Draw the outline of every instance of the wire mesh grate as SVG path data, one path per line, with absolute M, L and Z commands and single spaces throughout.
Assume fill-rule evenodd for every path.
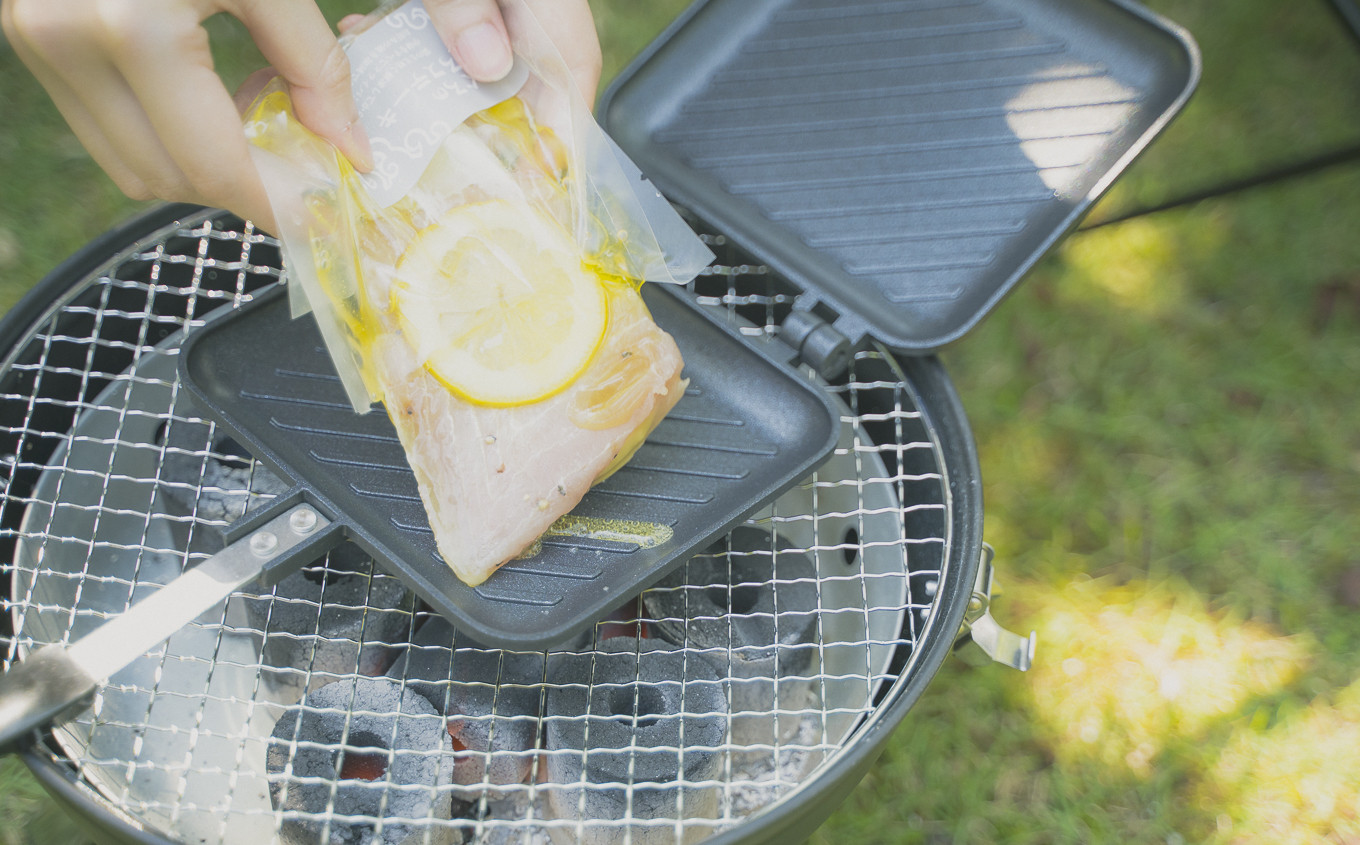
M 847 376 L 825 388 L 843 404 L 841 441 L 826 465 L 663 581 L 570 641 L 538 653 L 494 650 L 460 636 L 354 545 L 343 545 L 266 591 L 238 593 L 103 684 L 92 707 L 53 731 L 38 750 L 147 829 L 181 841 L 392 842 L 694 842 L 791 800 L 851 745 L 887 689 L 907 668 L 935 602 L 949 540 L 948 495 L 940 450 L 910 383 L 883 349 L 858 352 Z M 222 547 L 219 530 L 284 491 L 282 482 L 196 411 L 179 389 L 175 361 L 181 341 L 223 308 L 238 307 L 281 279 L 277 243 L 228 217 L 206 211 L 149 234 L 59 292 L 0 358 L 0 576 L 5 580 L 0 648 L 5 668 L 36 646 L 80 637 Z M 696 298 L 754 335 L 776 335 L 798 292 L 717 235 L 708 236 L 718 258 L 689 288 Z

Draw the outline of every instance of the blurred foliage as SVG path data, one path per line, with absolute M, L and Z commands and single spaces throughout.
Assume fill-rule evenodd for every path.
M 1360 166 L 1352 165 L 1070 236 L 984 324 L 942 355 L 966 404 L 978 444 L 986 496 L 986 527 L 1007 592 L 994 608 L 1003 625 L 1039 632 L 1038 663 L 1026 676 L 964 658 L 949 661 L 847 803 L 814 836 L 814 842 L 1185 843 L 1356 841 L 1360 835 L 1360 461 Z M 1192 31 L 1204 54 L 1204 78 L 1189 107 L 1127 173 L 1092 215 L 1097 219 L 1360 141 L 1360 46 L 1344 32 L 1325 2 L 1154 0 L 1149 5 Z M 0 50 L 0 187 L 0 311 L 62 258 L 136 208 L 100 175 L 14 57 Z M 685 3 L 593 0 L 610 77 L 676 15 Z M 48 826 L 63 823 L 17 761 L 0 761 L 0 843 L 71 841 Z M 243 30 L 227 19 L 212 21 L 223 76 L 238 81 L 259 62 Z M 327 3 L 332 20 L 360 4 Z
M 998 548 L 998 572 L 1008 591 L 995 610 L 1004 625 L 1039 632 L 1038 663 L 1028 676 L 952 660 L 911 713 L 864 784 L 815 836 L 817 842 L 1343 842 L 1360 837 L 1360 779 L 1354 742 L 1360 727 L 1360 395 L 1355 388 L 1360 372 L 1360 167 L 1350 165 L 1070 236 L 993 316 L 943 355 L 968 409 L 984 476 L 987 539 Z M 1323 2 L 1284 5 L 1161 0 L 1150 5 L 1190 29 L 1203 51 L 1204 77 L 1189 107 L 1128 172 L 1091 217 L 1098 219 L 1360 142 L 1360 51 Z

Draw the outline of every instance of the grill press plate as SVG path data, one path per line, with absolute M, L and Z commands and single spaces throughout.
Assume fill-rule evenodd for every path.
M 589 492 L 572 513 L 605 521 L 659 523 L 672 529 L 671 537 L 658 545 L 592 536 L 545 536 L 536 555 L 509 563 L 476 588 L 462 584 L 438 555 L 415 479 L 392 425 L 381 407 L 362 415 L 353 413 L 312 317 L 291 320 L 282 288 L 190 335 L 181 358 L 181 378 L 204 413 L 226 428 L 256 458 L 306 489 L 308 497 L 346 527 L 348 535 L 463 632 L 490 646 L 536 649 L 559 642 L 633 596 L 807 474 L 831 454 L 839 432 L 839 413 L 824 393 L 708 315 L 684 293 L 645 284 L 643 294 L 656 322 L 674 337 L 685 359 L 686 394 L 627 466 Z
M 930 351 L 959 337 L 981 319 L 1066 232 L 1183 105 L 1199 79 L 1198 49 L 1184 31 L 1125 0 L 709 0 L 699 3 L 614 84 L 599 111 L 611 134 L 659 188 L 801 288 L 805 306 L 816 300 L 837 314 L 836 327 L 854 342 L 868 334 L 904 353 Z

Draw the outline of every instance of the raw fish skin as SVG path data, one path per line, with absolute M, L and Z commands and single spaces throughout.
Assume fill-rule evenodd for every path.
M 419 485 L 441 557 L 467 585 L 477 586 L 502 565 L 530 547 L 556 520 L 576 506 L 595 481 L 621 466 L 684 393 L 681 355 L 673 339 L 653 322 L 634 285 L 610 282 L 610 318 L 604 341 L 585 371 L 568 389 L 537 403 L 511 407 L 486 407 L 460 399 L 429 374 L 399 334 L 382 336 L 375 361 L 386 404 Z

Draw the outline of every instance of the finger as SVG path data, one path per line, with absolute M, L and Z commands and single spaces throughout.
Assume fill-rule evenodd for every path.
M 16 53 L 33 72 L 86 150 L 118 187 L 134 199 L 150 199 L 183 184 L 183 178 L 148 125 L 142 108 L 117 70 L 92 46 L 98 33 L 75 29 L 79 21 L 64 20 L 60 11 L 34 4 L 24 5 L 22 19 L 14 9 L 20 4 L 6 4 L 7 24 L 12 24 L 10 41 Z M 90 49 L 70 49 L 74 45 Z
M 213 68 L 206 32 L 193 20 L 169 13 L 142 23 L 135 33 L 129 33 L 111 53 L 114 65 L 122 74 L 145 115 L 145 128 L 130 114 L 133 110 L 125 106 L 116 111 L 119 128 L 134 142 L 148 133 L 163 145 L 164 154 L 179 172 L 177 184 L 148 184 L 161 198 L 193 201 L 228 209 L 250 219 L 269 220 L 269 203 L 249 152 L 237 109 Z M 127 144 L 119 145 L 126 155 Z M 106 135 L 115 136 L 106 126 Z
M 247 27 L 261 52 L 287 82 L 299 120 L 310 129 L 336 146 L 361 171 L 372 170 L 372 152 L 353 99 L 348 58 L 315 3 L 310 0 L 276 0 L 270 3 L 241 2 L 235 13 Z
M 525 0 L 525 3 L 560 53 L 577 87 L 587 104 L 594 103 L 602 68 L 601 50 L 592 12 L 587 0 Z
M 338 23 L 338 28 L 341 34 L 348 34 L 354 28 L 366 20 L 366 16 L 361 14 L 351 14 L 343 17 Z
M 156 193 L 126 160 L 111 141 L 97 119 L 88 110 L 77 96 L 63 86 L 44 85 L 49 95 L 76 137 L 94 161 L 124 194 L 132 199 L 142 201 L 156 198 Z M 149 171 L 144 160 L 140 163 L 145 172 L 172 173 L 168 178 L 162 178 L 163 182 L 178 181 L 180 175 L 169 164 L 168 155 L 160 149 L 161 159 Z M 143 140 L 140 148 L 148 150 L 147 143 L 160 147 L 153 137 L 150 142 Z M 132 103 L 128 107 L 140 112 L 140 105 Z
M 98 163 L 130 197 L 196 202 L 225 207 L 252 217 L 269 219 L 268 205 L 247 152 L 239 118 L 213 70 L 207 39 L 194 9 L 170 4 L 147 16 L 134 4 L 105 3 L 98 17 L 76 14 L 69 7 L 46 8 L 57 16 L 17 28 L 29 36 L 15 39 L 73 129 Z M 212 103 L 214 93 L 229 106 L 227 119 L 206 121 L 195 108 L 199 100 Z M 170 95 L 184 82 L 190 105 Z M 205 98 L 199 89 L 205 77 L 211 81 Z M 230 150 L 241 149 L 235 164 Z M 157 84 L 147 87 L 144 79 L 152 79 Z
M 425 5 L 437 31 L 460 66 L 475 80 L 489 82 L 500 80 L 508 74 L 513 64 L 513 55 L 505 24 L 496 0 L 427 0 Z
M 46 91 L 74 134 L 97 164 L 123 192 L 133 199 L 150 199 L 152 194 L 116 152 L 95 119 L 75 92 L 57 70 L 64 63 L 48 61 L 44 54 L 44 42 L 53 36 L 53 29 L 60 24 L 58 19 L 46 15 L 50 10 L 43 4 L 0 3 L 0 23 L 15 54 L 30 70 Z
M 267 84 L 279 74 L 274 67 L 266 67 L 252 73 L 244 80 L 233 95 L 233 100 L 238 112 L 244 115 Z

